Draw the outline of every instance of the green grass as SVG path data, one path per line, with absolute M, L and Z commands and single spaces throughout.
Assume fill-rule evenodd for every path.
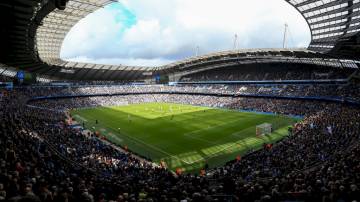
M 267 115 L 255 113 L 233 111 L 203 107 L 186 105 L 163 103 L 147 103 L 126 106 L 114 107 L 101 107 L 97 108 L 73 110 L 70 114 L 80 123 L 84 122 L 87 129 L 98 131 L 115 144 L 123 146 L 127 145 L 130 150 L 136 153 L 149 158 L 158 163 L 163 160 L 170 169 L 174 170 L 181 167 L 185 172 L 198 172 L 206 163 L 211 167 L 215 167 L 223 165 L 227 162 L 235 159 L 237 155 L 241 155 L 252 149 L 260 149 L 264 143 L 270 143 L 281 139 L 288 134 L 288 127 L 298 121 L 298 119 L 283 116 Z M 272 134 L 260 138 L 255 135 L 255 126 L 263 123 L 271 123 L 274 130 Z M 96 118 L 99 123 L 95 124 Z

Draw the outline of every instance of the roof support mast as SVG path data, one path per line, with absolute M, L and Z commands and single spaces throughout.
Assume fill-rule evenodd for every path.
M 238 36 L 239 35 L 235 34 L 234 39 L 233 50 L 239 49 L 238 48 Z
M 198 46 L 196 46 L 195 51 L 195 56 L 198 57 L 199 55 L 200 47 Z
M 288 29 L 288 25 L 289 24 L 285 23 L 284 33 L 283 40 L 283 47 L 285 50 L 287 43 L 286 44 L 287 41 L 287 35 Z

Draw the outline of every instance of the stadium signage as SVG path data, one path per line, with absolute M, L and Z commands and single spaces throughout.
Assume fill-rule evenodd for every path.
M 153 74 L 153 72 L 143 72 L 143 75 L 146 76 L 152 76 Z

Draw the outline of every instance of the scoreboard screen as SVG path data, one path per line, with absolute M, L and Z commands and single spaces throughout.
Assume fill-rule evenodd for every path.
M 16 77 L 18 78 L 16 79 L 23 80 L 25 79 L 25 72 L 23 71 L 18 71 Z
M 16 82 L 19 82 L 21 84 L 26 83 L 24 84 L 29 84 L 36 83 L 36 75 L 28 72 L 22 71 L 18 71 L 16 74 Z
M 155 80 L 156 84 L 167 84 L 169 81 L 169 77 L 166 75 L 160 75 L 158 73 L 155 77 Z

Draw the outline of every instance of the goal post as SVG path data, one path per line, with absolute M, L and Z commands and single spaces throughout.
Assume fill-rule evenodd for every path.
M 272 130 L 272 124 L 268 123 L 262 123 L 264 124 L 257 125 L 256 128 L 256 136 L 261 136 L 271 134 Z

